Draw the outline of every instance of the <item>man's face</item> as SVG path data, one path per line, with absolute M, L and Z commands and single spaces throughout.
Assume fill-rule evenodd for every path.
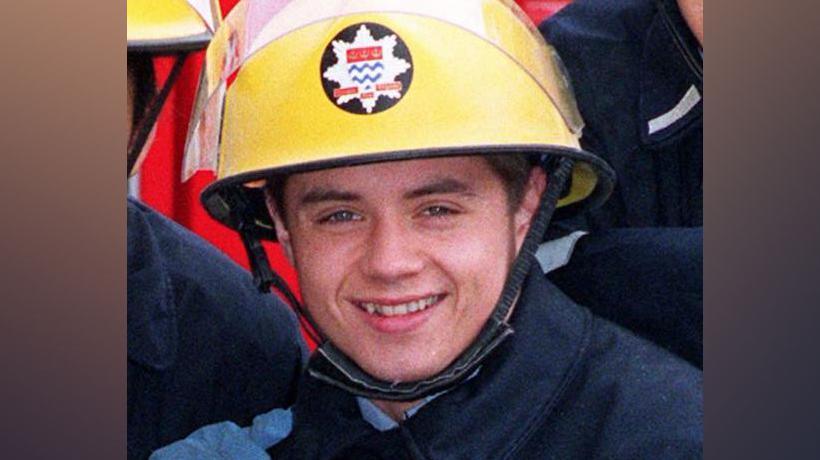
M 284 189 L 285 220 L 274 214 L 280 239 L 296 267 L 304 303 L 324 333 L 369 374 L 387 381 L 410 381 L 430 376 L 445 368 L 472 342 L 488 318 L 501 293 L 508 270 L 524 238 L 545 182 L 540 169 L 532 174 L 521 207 L 511 211 L 503 183 L 480 156 L 399 161 L 291 175 Z

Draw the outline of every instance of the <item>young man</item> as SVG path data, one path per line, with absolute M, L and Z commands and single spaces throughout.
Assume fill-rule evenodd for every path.
M 190 153 L 218 170 L 218 180 L 203 192 L 203 202 L 211 214 L 249 239 L 274 238 L 282 243 L 298 272 L 304 306 L 298 305 L 321 343 L 308 364 L 290 420 L 283 424 L 285 440 L 270 446 L 249 435 L 275 458 L 323 459 L 342 458 L 693 458 L 701 456 L 701 373 L 680 359 L 591 314 L 560 293 L 534 266 L 534 254 L 556 205 L 567 213 L 598 204 L 610 193 L 612 177 L 607 165 L 578 147 L 580 120 L 556 56 L 513 3 L 493 0 L 344 1 L 318 11 L 310 0 L 238 5 L 218 34 L 244 36 L 249 47 L 239 50 L 238 68 L 218 69 L 230 49 L 215 38 L 208 55 L 210 81 L 205 81 L 194 133 L 218 132 L 210 150 L 197 147 Z
M 272 296 L 264 296 L 256 291 L 249 275 L 201 239 L 130 197 L 127 202 L 128 246 L 128 375 L 128 459 L 144 459 L 158 447 L 186 436 L 201 425 L 226 420 L 247 424 L 260 409 L 291 405 L 295 395 L 295 383 L 302 366 L 303 347 L 294 315 Z M 174 81 L 165 82 L 157 91 L 152 60 L 157 53 L 179 53 L 178 69 L 186 52 L 206 45 L 219 12 L 217 7 L 202 16 L 193 8 L 207 6 L 207 2 L 168 1 L 164 2 L 128 0 L 127 114 L 129 171 L 138 166 L 140 154 L 148 149 L 152 129 L 166 90 Z

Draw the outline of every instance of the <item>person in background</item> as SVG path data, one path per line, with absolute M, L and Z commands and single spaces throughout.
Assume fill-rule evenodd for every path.
M 552 241 L 541 248 L 540 261 L 551 280 L 576 301 L 598 313 L 662 345 L 698 366 L 702 366 L 703 160 L 703 0 L 576 0 L 540 25 L 540 29 L 546 39 L 555 46 L 567 68 L 585 125 L 581 142 L 585 148 L 603 157 L 614 169 L 618 178 L 612 197 L 602 206 L 553 230 Z
M 217 179 L 201 195 L 208 213 L 248 239 L 275 239 L 283 245 L 299 276 L 303 304 L 297 307 L 318 339 L 291 410 L 267 413 L 246 429 L 230 423 L 205 427 L 190 438 L 157 451 L 153 458 L 217 458 L 206 453 L 230 453 L 235 458 L 362 459 L 543 458 L 699 458 L 702 454 L 702 373 L 674 355 L 594 315 L 565 296 L 539 270 L 534 256 L 555 211 L 566 217 L 600 205 L 612 190 L 612 172 L 604 161 L 579 147 L 580 116 L 556 55 L 512 1 L 486 0 L 344 1 L 319 10 L 311 0 L 241 2 L 216 34 L 238 33 L 254 45 L 240 54 L 238 68 L 209 73 L 215 80 L 202 82 L 200 99 L 220 101 L 198 107 L 193 133 L 215 131 L 215 143 L 189 151 L 217 170 Z M 218 66 L 230 48 L 213 40 L 206 65 Z
M 306 354 L 296 320 L 291 310 L 273 296 L 258 293 L 249 274 L 203 240 L 134 199 L 127 198 L 127 458 L 144 460 L 154 449 L 184 437 L 201 426 L 225 419 L 247 424 L 263 408 L 287 407 L 294 401 L 296 383 Z M 154 123 L 188 52 L 206 47 L 221 13 L 216 2 L 127 0 L 127 144 L 129 176 L 137 167 L 150 145 Z M 152 58 L 160 54 L 177 55 L 171 75 L 158 90 Z

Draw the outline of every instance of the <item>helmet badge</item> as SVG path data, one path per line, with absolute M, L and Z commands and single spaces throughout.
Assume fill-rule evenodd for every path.
M 387 27 L 373 23 L 359 23 L 348 27 L 338 33 L 326 48 L 321 61 L 322 84 L 327 97 L 337 106 L 348 112 L 356 114 L 375 114 L 391 108 L 399 102 L 406 93 L 412 80 L 413 69 L 411 56 L 406 45 L 400 37 Z

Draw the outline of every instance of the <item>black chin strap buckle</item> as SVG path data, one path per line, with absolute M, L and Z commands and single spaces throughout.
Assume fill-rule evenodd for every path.
M 253 277 L 254 284 L 260 292 L 269 294 L 272 287 L 282 294 L 295 312 L 306 333 L 314 343 L 319 344 L 323 342 L 323 335 L 313 319 L 281 276 L 272 270 L 264 247 L 254 230 L 254 214 L 246 196 L 241 192 L 236 192 L 224 196 L 231 210 L 231 219 L 234 227 L 237 229 L 246 252 Z
M 314 343 L 319 344 L 323 343 L 322 337 L 316 324 L 310 315 L 287 284 L 284 279 L 271 269 L 268 257 L 260 240 L 254 236 L 246 229 L 241 226 L 239 232 L 249 260 L 255 286 L 263 293 L 270 293 L 272 287 L 282 294 L 295 312 L 306 333 Z
M 254 237 L 246 229 L 240 229 L 239 233 L 244 247 L 247 253 L 254 283 L 258 290 L 263 293 L 269 293 L 272 285 L 276 284 L 275 276 L 270 266 L 269 260 L 260 240 Z

